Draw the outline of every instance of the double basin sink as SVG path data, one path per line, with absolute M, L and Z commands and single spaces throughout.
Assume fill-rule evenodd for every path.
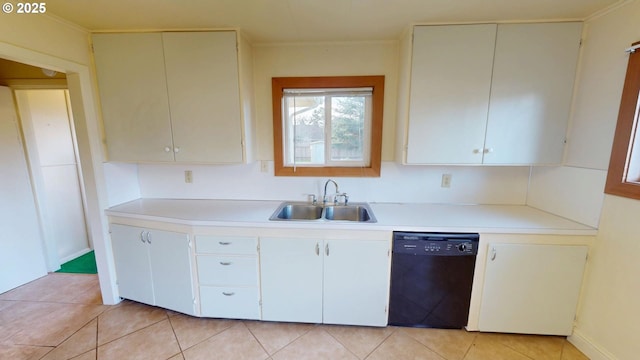
M 347 205 L 322 205 L 300 202 L 283 202 L 276 210 L 270 218 L 270 220 L 277 221 L 334 221 L 346 221 L 364 223 L 375 223 L 377 221 L 371 209 L 367 203 L 351 203 Z

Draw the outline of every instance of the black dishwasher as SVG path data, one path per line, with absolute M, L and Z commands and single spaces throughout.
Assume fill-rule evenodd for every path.
M 467 325 L 475 264 L 479 240 L 478 233 L 457 233 L 393 232 L 393 247 L 389 315 L 389 324 L 399 326 L 442 328 L 462 328 Z

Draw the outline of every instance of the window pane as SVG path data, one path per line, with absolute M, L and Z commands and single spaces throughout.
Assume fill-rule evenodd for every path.
M 325 113 L 324 96 L 292 96 L 290 97 L 285 97 L 286 133 L 288 146 L 285 152 L 288 165 L 301 164 L 307 165 L 320 164 L 324 164 L 324 139 Z
M 331 141 L 331 161 L 364 161 L 365 131 L 365 105 L 366 101 L 364 96 L 341 96 L 339 97 L 332 97 Z
M 640 138 L 638 135 L 638 127 L 640 107 L 640 93 L 637 101 L 636 106 L 632 129 L 630 137 L 628 165 L 627 163 L 628 168 L 626 176 L 626 182 L 636 183 L 640 183 Z

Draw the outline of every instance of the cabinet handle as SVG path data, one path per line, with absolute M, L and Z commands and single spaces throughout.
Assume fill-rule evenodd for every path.
M 223 292 L 221 293 L 225 296 L 232 296 L 236 293 L 232 292 Z
M 228 266 L 232 264 L 232 262 L 222 262 L 221 260 L 220 264 L 224 266 Z
M 168 146 L 167 145 L 164 149 L 165 152 L 171 152 L 171 148 Z
M 147 241 L 150 245 L 151 244 L 152 236 L 151 238 L 151 234 L 148 230 L 147 232 Z
M 325 246 L 325 252 L 326 256 L 329 256 L 329 246 L 328 242 Z
M 482 151 L 486 154 L 489 153 L 492 153 L 493 152 L 493 148 L 486 148 Z
M 220 241 L 219 244 L 224 246 L 229 245 L 232 243 L 230 242 L 226 242 Z
M 180 147 L 175 147 L 174 149 L 174 153 L 178 153 L 180 151 Z
M 493 247 L 492 250 L 490 260 L 493 261 L 496 259 L 496 255 L 497 253 L 495 247 Z
M 145 243 L 144 235 L 145 231 L 141 231 L 140 236 L 140 238 L 141 242 Z
M 319 256 L 320 251 L 319 244 L 320 243 L 316 243 L 315 251 L 317 256 Z

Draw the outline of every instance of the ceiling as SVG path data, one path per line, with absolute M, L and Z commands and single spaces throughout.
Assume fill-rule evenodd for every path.
M 624 0 L 48 0 L 47 12 L 93 31 L 154 30 L 182 30 L 228 28 L 241 28 L 254 43 L 283 42 L 390 40 L 398 39 L 405 28 L 412 23 L 446 23 L 545 20 L 581 20 L 599 11 Z

